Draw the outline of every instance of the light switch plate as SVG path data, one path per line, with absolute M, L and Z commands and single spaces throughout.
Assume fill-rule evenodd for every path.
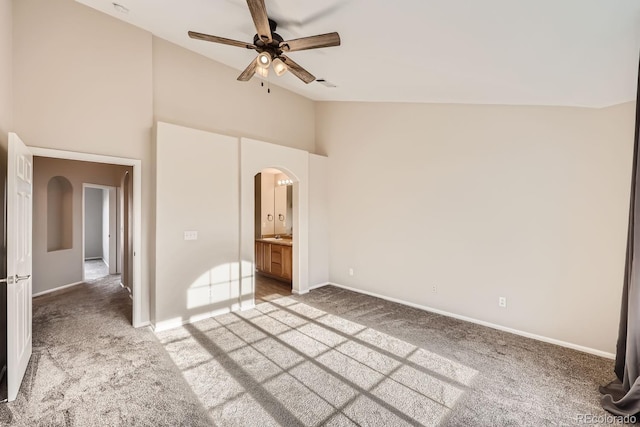
M 184 231 L 184 240 L 197 240 L 198 238 L 198 232 L 196 231 Z

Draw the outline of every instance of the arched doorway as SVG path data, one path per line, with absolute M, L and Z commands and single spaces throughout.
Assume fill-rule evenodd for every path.
M 254 176 L 255 182 L 254 186 L 255 196 L 254 210 L 255 256 L 254 260 L 255 268 L 255 302 L 263 302 L 292 294 L 293 270 L 294 266 L 293 247 L 294 232 L 293 221 L 294 216 L 293 195 L 293 179 L 278 168 L 266 168 Z

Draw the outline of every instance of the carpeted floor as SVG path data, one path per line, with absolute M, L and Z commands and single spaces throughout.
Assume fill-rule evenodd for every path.
M 157 335 L 197 395 L 219 425 L 364 425 L 529 426 L 579 425 L 580 415 L 606 416 L 600 407 L 597 387 L 611 379 L 613 363 L 608 360 L 332 287 L 328 286 L 305 295 L 280 298 L 258 304 L 254 310 L 223 315 Z
M 613 380 L 613 361 L 595 356 L 427 312 L 334 287 L 328 286 L 294 298 L 304 303 L 338 316 L 391 335 L 419 347 L 424 348 L 446 359 L 454 361 L 478 372 L 471 384 L 442 425 L 453 426 L 565 426 L 584 424 L 580 420 L 582 415 L 606 416 L 599 403 L 598 387 Z
M 84 265 L 85 273 L 84 271 L 86 281 L 91 281 L 95 280 L 100 279 L 109 275 L 109 268 L 102 259 L 93 259 L 91 260 L 85 260 Z
M 0 426 L 180 426 L 355 425 L 532 426 L 579 425 L 580 414 L 606 415 L 600 407 L 597 387 L 612 379 L 612 361 L 328 286 L 302 296 L 287 296 L 260 303 L 252 310 L 224 315 L 158 334 L 130 327 L 131 303 L 126 290 L 118 286 L 119 276 L 112 276 L 34 299 L 34 353 L 17 401 L 0 405 Z
M 37 426 L 211 426 L 212 421 L 149 328 L 135 329 L 131 326 L 131 300 L 127 291 L 119 285 L 120 277 L 115 275 L 36 298 L 33 303 L 33 354 L 17 400 L 8 404 L 0 404 L 0 426 Z

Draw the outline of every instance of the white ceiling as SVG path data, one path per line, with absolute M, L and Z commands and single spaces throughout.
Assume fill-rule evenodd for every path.
M 281 77 L 271 76 L 271 82 L 315 100 L 578 106 L 602 107 L 635 100 L 640 44 L 640 0 L 404 0 L 395 2 L 378 0 L 330 0 L 324 1 L 266 0 L 268 15 L 279 23 L 277 31 L 285 40 L 335 31 L 340 33 L 343 44 L 339 47 L 289 53 L 290 57 L 316 76 L 334 83 L 337 88 L 328 88 L 316 82 L 306 85 L 289 73 Z M 155 35 L 242 71 L 256 55 L 255 51 L 189 39 L 186 31 L 191 30 L 252 43 L 255 30 L 245 0 L 81 0 L 77 1 L 149 31 Z M 115 11 L 112 1 L 120 3 L 131 10 L 127 15 Z

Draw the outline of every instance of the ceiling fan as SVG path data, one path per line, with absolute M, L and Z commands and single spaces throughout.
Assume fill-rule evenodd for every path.
M 190 38 L 240 47 L 257 51 L 258 55 L 240 75 L 237 80 L 242 81 L 248 81 L 257 73 L 265 78 L 268 74 L 269 68 L 272 64 L 274 71 L 279 77 L 288 70 L 297 77 L 307 84 L 315 80 L 314 76 L 287 56 L 284 52 L 290 52 L 336 46 L 340 45 L 339 33 L 335 32 L 285 41 L 279 34 L 275 33 L 277 23 L 268 17 L 264 0 L 246 0 L 257 31 L 253 39 L 253 43 L 248 43 L 221 37 L 191 31 L 187 32 Z

